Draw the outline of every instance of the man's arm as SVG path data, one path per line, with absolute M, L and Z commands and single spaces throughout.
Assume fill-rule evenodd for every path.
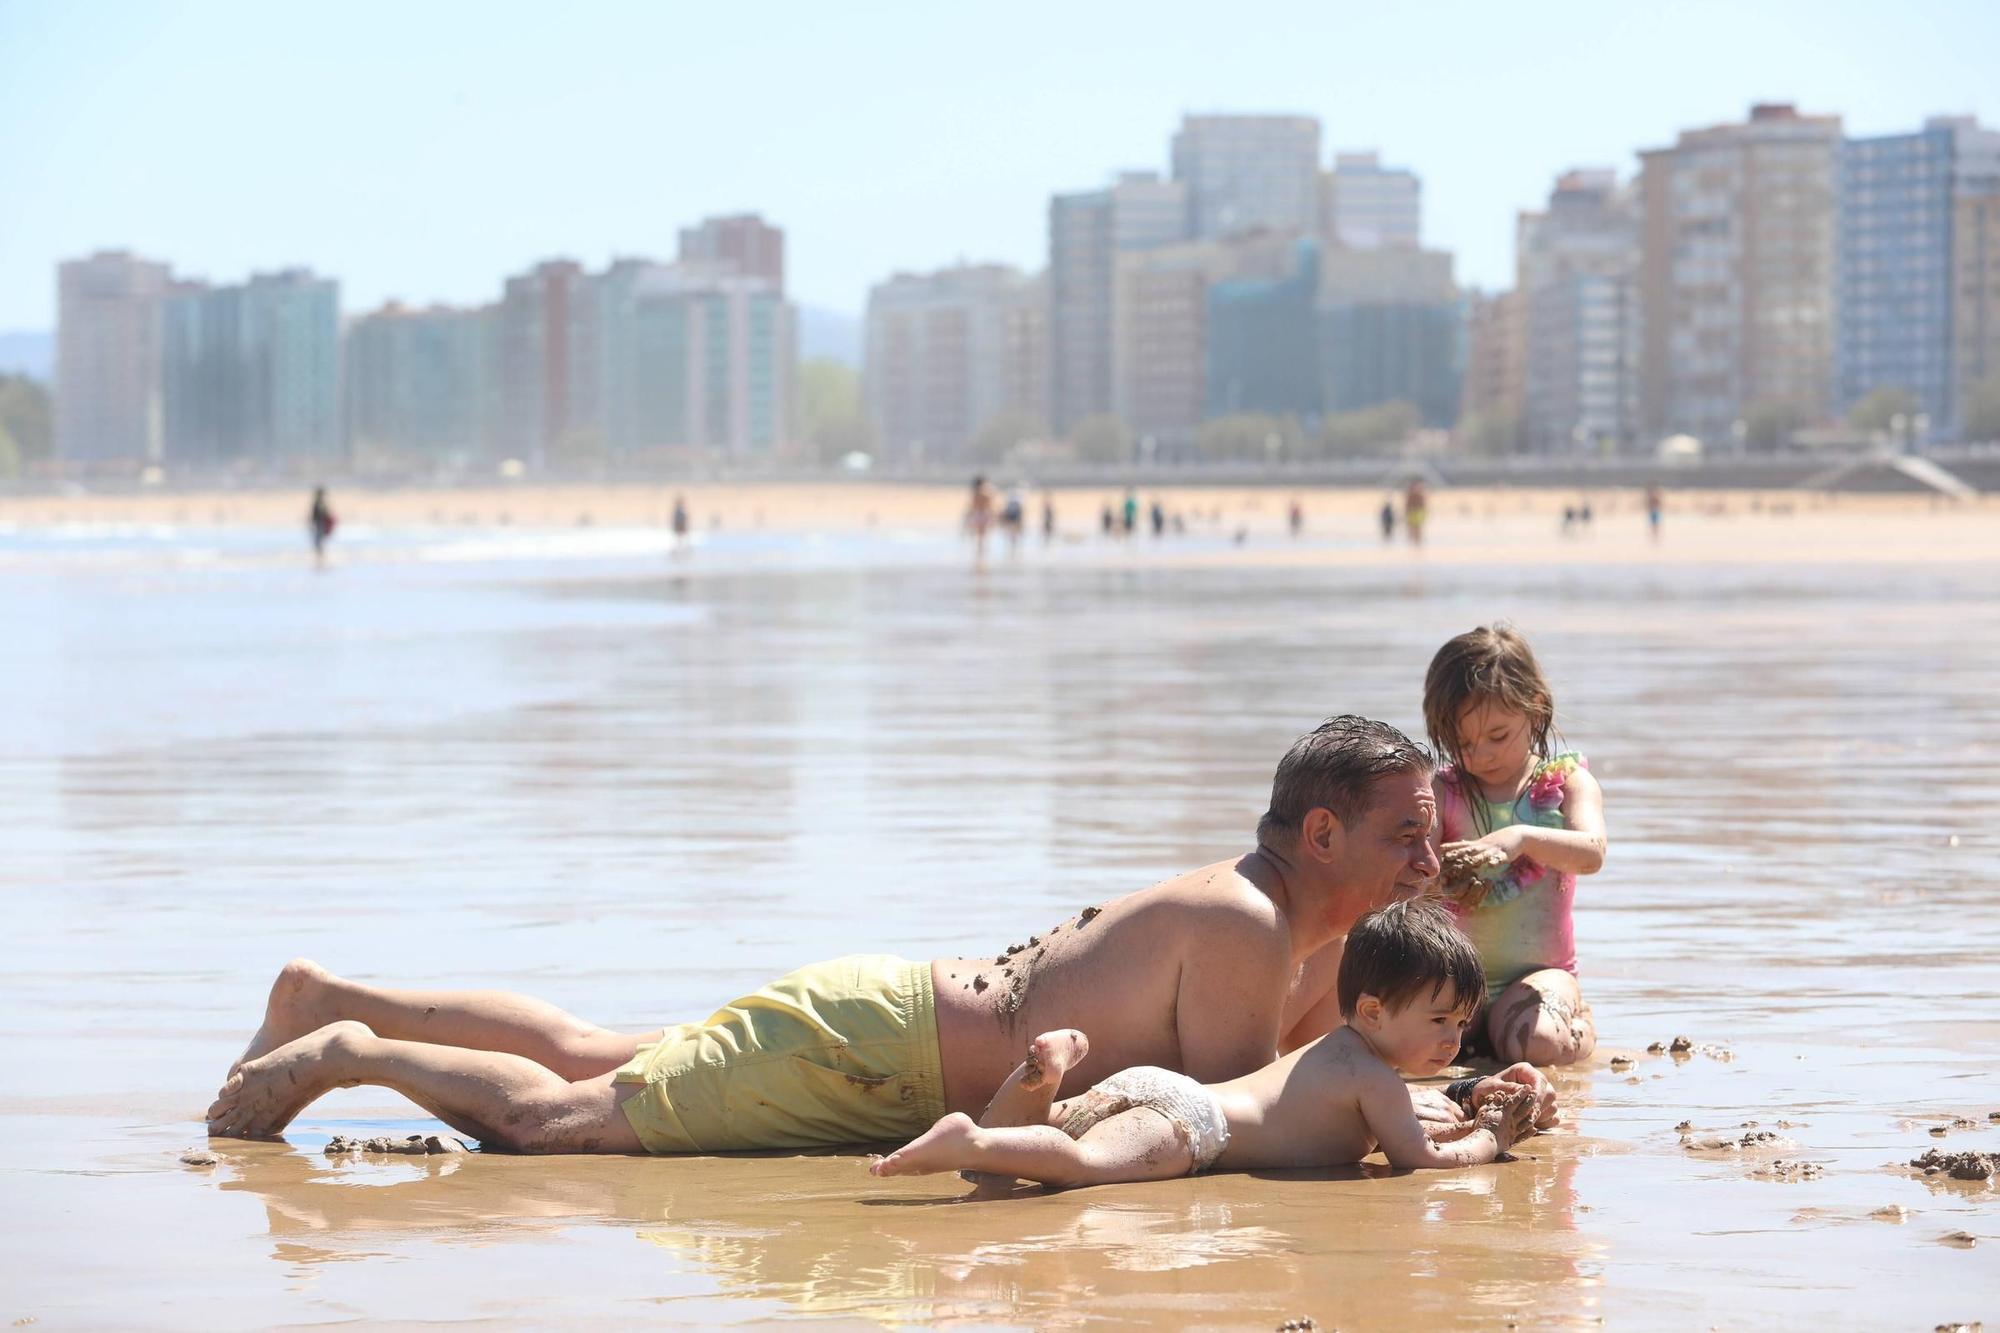
M 1242 1076 L 1275 1060 L 1290 971 L 1289 945 L 1283 929 L 1251 909 L 1220 908 L 1201 914 L 1182 946 L 1182 961 L 1175 1017 L 1184 1073 L 1202 1083 L 1222 1082 Z

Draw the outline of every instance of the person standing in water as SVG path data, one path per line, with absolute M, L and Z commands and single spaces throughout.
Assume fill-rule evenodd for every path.
M 1056 513 L 1052 492 L 1044 490 L 1041 515 L 1041 524 L 1042 542 L 1044 546 L 1050 545 L 1055 537 L 1057 524 Z
M 1378 518 L 1382 539 L 1385 544 L 1393 540 L 1396 518 L 1395 506 L 1392 498 L 1385 496 L 1380 507 Z
M 1657 542 L 1660 538 L 1663 509 L 1663 493 L 1658 483 L 1649 483 L 1644 494 L 1650 535 L 1653 541 Z
M 985 560 L 987 537 L 994 519 L 994 496 L 983 474 L 972 479 L 968 508 L 964 520 L 966 530 L 972 536 L 975 547 L 975 564 L 983 565 Z
M 1413 477 L 1407 486 L 1404 502 L 1404 524 L 1412 546 L 1421 547 L 1428 506 L 1427 488 L 1421 477 Z
M 1295 496 L 1290 502 L 1288 512 L 1288 526 L 1290 535 L 1295 541 L 1301 536 L 1304 522 L 1304 512 L 1302 502 Z
M 688 548 L 689 538 L 690 518 L 684 495 L 676 494 L 670 522 L 673 536 L 673 548 L 676 553 L 684 552 Z
M 324 568 L 326 561 L 326 546 L 337 525 L 337 518 L 331 508 L 324 485 L 314 489 L 308 520 L 309 531 L 314 551 L 316 566 Z

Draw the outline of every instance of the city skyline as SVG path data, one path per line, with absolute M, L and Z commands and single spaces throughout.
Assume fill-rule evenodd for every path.
M 1003 32 L 960 14 L 851 17 L 833 34 L 809 11 L 752 39 L 702 15 L 613 10 L 565 32 L 513 31 L 471 9 L 361 10 L 342 32 L 299 31 L 302 20 L 244 7 L 101 6 L 84 15 L 33 2 L 0 13 L 0 122 L 34 129 L 0 142 L 0 172 L 24 202 L 0 218 L 0 330 L 54 328 L 56 262 L 105 247 L 173 257 L 178 271 L 223 280 L 300 265 L 340 275 L 346 311 L 488 301 L 495 276 L 562 255 L 596 268 L 622 255 L 666 253 L 686 218 L 747 210 L 781 218 L 793 238 L 787 284 L 801 303 L 860 316 L 871 283 L 967 261 L 1042 266 L 1050 195 L 1102 188 L 1122 169 L 1168 169 L 1168 138 L 1185 113 L 1268 110 L 1318 118 L 1323 166 L 1341 152 L 1371 150 L 1422 178 L 1424 245 L 1455 253 L 1461 283 L 1494 290 L 1513 284 L 1515 214 L 1541 207 L 1552 179 L 1573 167 L 1610 167 L 1630 179 L 1644 150 L 1669 146 L 1684 128 L 1734 121 L 1747 104 L 1771 99 L 1842 118 L 1849 137 L 1902 132 L 1938 113 L 2000 118 L 1977 51 L 2000 48 L 2000 15 L 1965 4 L 1900 5 L 1889 22 L 1794 5 L 1680 7 L 1671 15 L 1606 16 L 1577 5 L 1539 11 L 1532 29 L 1501 14 L 1452 5 L 1422 23 L 1269 4 L 1234 11 L 1226 61 L 1156 8 L 1066 14 L 1030 6 Z

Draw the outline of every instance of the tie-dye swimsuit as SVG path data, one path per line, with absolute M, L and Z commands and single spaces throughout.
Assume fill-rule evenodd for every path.
M 1487 892 L 1475 907 L 1453 904 L 1459 924 L 1476 947 L 1486 971 L 1489 1003 L 1510 985 L 1533 972 L 1550 967 L 1576 973 L 1572 907 L 1577 876 L 1546 867 L 1524 854 L 1507 864 L 1481 873 Z M 1566 826 L 1562 806 L 1568 774 L 1588 765 L 1581 753 L 1566 751 L 1538 764 L 1521 796 L 1510 802 L 1490 802 L 1477 792 L 1475 783 L 1461 782 L 1452 765 L 1439 769 L 1438 780 L 1456 790 L 1461 800 L 1444 802 L 1442 842 L 1470 840 L 1515 824 L 1559 829 Z M 1468 810 L 1477 803 L 1484 817 L 1467 827 Z

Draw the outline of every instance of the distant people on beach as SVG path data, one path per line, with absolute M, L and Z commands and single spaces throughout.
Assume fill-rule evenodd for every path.
M 1419 1118 L 1405 1077 L 1430 1078 L 1457 1061 L 1460 1037 L 1485 994 L 1479 956 L 1441 903 L 1420 899 L 1390 904 L 1363 917 L 1346 936 L 1338 993 L 1342 1026 L 1257 1071 L 1229 1082 L 1207 1085 L 1158 1066 L 1128 1068 L 1061 1102 L 1055 1101 L 1065 1074 L 1089 1054 L 1088 1034 L 1072 1029 L 1041 1034 L 977 1123 L 967 1113 L 949 1113 L 913 1142 L 869 1163 L 875 1177 L 960 1171 L 979 1172 L 982 1193 L 992 1196 L 1022 1178 L 1060 1188 L 1173 1178 L 1214 1169 L 1229 1171 L 1321 1168 L 1356 1163 L 1379 1147 L 1393 1168 L 1447 1168 L 1493 1162 L 1535 1129 L 1536 1097 L 1527 1086 L 1495 1087 L 1475 1102 L 1479 1078 L 1463 1078 L 1446 1089 L 1474 1119 L 1464 1134 L 1436 1141 Z
M 326 551 L 327 545 L 337 526 L 338 519 L 331 507 L 324 485 L 314 489 L 308 517 L 309 534 L 314 553 L 316 566 L 323 568 L 326 562 Z
M 1117 515 L 1112 502 L 1107 499 L 1101 508 L 1100 517 L 1101 535 L 1107 538 L 1112 537 L 1115 533 L 1117 525 Z
M 1162 537 L 1165 531 L 1167 522 L 1166 512 L 1162 502 L 1156 497 L 1150 504 L 1149 513 L 1149 519 L 1152 536 L 1156 539 Z
M 1656 542 L 1660 539 L 1663 513 L 1663 491 L 1657 483 L 1649 483 L 1645 492 L 1645 504 L 1650 538 Z
M 1378 520 L 1382 539 L 1385 544 L 1392 542 L 1396 523 L 1396 509 L 1392 497 L 1385 496 L 1379 509 Z
M 1010 555 L 1018 555 L 1025 528 L 1026 515 L 1024 499 L 1020 487 L 1016 485 L 1010 485 L 1000 513 L 1000 524 L 1007 541 Z
M 1428 496 L 1426 484 L 1421 477 L 1412 477 L 1405 490 L 1403 512 L 1403 523 L 1411 545 L 1419 547 L 1423 544 L 1423 535 L 1428 512 Z
M 1572 912 L 1578 875 L 1595 874 L 1603 864 L 1607 843 L 1601 790 L 1580 752 L 1557 748 L 1552 691 L 1526 639 L 1501 623 L 1459 635 L 1440 648 L 1427 671 L 1422 709 L 1432 744 L 1445 761 L 1435 776 L 1443 889 L 1486 967 L 1487 997 L 1467 1036 L 1468 1053 L 1542 1065 L 1565 1065 L 1588 1058 L 1597 1044 L 1593 1015 L 1579 990 Z
M 397 990 L 349 980 L 301 959 L 285 966 L 271 987 L 262 1023 L 206 1113 L 211 1136 L 271 1136 L 334 1087 L 388 1086 L 490 1148 L 536 1153 L 702 1153 L 910 1139 L 949 1113 L 983 1109 L 1021 1061 L 1022 1035 L 1077 1027 L 1091 1036 L 1075 1074 L 1093 1082 L 1137 1066 L 1160 1066 L 1210 1084 L 1241 1078 L 1337 1028 L 1342 940 L 1369 910 L 1422 893 L 1440 869 L 1429 838 L 1436 816 L 1431 756 L 1389 725 L 1343 715 L 1300 737 L 1280 761 L 1253 850 L 1078 912 L 1004 950 L 916 962 L 873 953 L 807 966 L 696 1022 L 635 1034 L 593 1026 L 535 998 L 492 991 Z M 1542 1122 L 1554 1111 L 1554 1088 L 1535 1070 L 1519 1066 L 1477 1082 L 1456 1106 L 1436 1089 L 1410 1089 L 1415 1114 L 1447 1138 L 1465 1129 L 1468 1108 L 1515 1087 L 1530 1089 Z M 949 907 L 931 907 L 931 926 L 950 923 Z
M 671 518 L 672 543 L 673 549 L 677 554 L 688 549 L 690 538 L 690 516 L 684 495 L 677 494 L 674 501 Z
M 1041 515 L 1041 528 L 1042 542 L 1045 547 L 1051 544 L 1055 538 L 1057 526 L 1057 515 L 1052 493 L 1044 490 Z
M 1304 511 L 1302 502 L 1295 496 L 1290 502 L 1288 510 L 1288 525 L 1290 536 L 1295 540 L 1301 536 L 1304 523 Z
M 973 539 L 975 550 L 975 564 L 984 564 L 988 534 L 994 520 L 994 500 L 991 488 L 983 475 L 977 475 L 971 482 L 968 505 L 963 521 L 965 530 Z
M 1133 490 L 1129 489 L 1125 494 L 1122 506 L 1122 533 L 1127 538 L 1133 537 L 1136 531 L 1139 511 L 1139 503 Z

